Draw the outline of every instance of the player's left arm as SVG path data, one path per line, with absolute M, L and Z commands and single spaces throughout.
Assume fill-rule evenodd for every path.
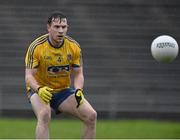
M 76 50 L 73 59 L 74 57 L 72 64 L 73 68 L 74 84 L 74 88 L 76 89 L 75 93 L 75 97 L 77 102 L 77 106 L 76 106 L 77 108 L 83 103 L 84 99 L 83 89 L 84 85 L 84 81 L 83 66 L 82 53 L 80 47 L 81 46 L 77 47 L 76 46 Z
M 83 89 L 84 83 L 83 67 L 82 66 L 78 66 L 80 67 L 73 68 L 74 82 L 74 88 L 77 89 Z
M 72 64 L 73 69 L 74 83 L 74 88 L 77 89 L 83 89 L 84 83 L 83 67 L 83 63 L 82 52 L 80 46 L 76 46 L 73 48 L 76 48 L 74 51 L 73 59 Z
M 74 55 L 73 68 L 74 84 L 74 88 L 76 89 L 75 93 L 75 97 L 77 102 L 77 106 L 76 106 L 77 108 L 83 103 L 84 99 L 83 86 L 84 88 L 84 80 L 83 67 L 83 63 L 81 50 L 79 47 L 76 51 L 76 54 Z
M 77 108 L 83 103 L 84 99 L 84 95 L 83 91 L 84 81 L 83 69 L 82 66 L 78 67 L 73 69 L 74 73 L 74 86 L 76 90 L 75 92 L 75 96 L 77 103 L 77 107 L 76 105 Z

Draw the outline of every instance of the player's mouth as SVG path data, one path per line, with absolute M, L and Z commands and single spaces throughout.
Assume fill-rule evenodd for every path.
M 60 38 L 63 38 L 63 35 L 59 35 L 56 37 Z

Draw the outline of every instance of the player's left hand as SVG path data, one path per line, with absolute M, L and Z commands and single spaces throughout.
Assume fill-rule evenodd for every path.
M 82 89 L 76 89 L 75 93 L 75 97 L 77 102 L 77 107 L 76 105 L 77 108 L 82 104 L 84 100 L 84 96 L 83 91 Z

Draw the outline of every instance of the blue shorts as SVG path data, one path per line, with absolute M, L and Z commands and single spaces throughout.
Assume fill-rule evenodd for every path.
M 61 112 L 58 110 L 59 105 L 71 95 L 74 94 L 75 90 L 76 89 L 70 88 L 65 89 L 60 91 L 61 92 L 53 93 L 52 101 L 51 99 L 50 104 L 51 108 L 53 108 L 53 109 L 56 113 L 57 114 Z M 31 89 L 30 94 L 31 97 L 34 93 Z

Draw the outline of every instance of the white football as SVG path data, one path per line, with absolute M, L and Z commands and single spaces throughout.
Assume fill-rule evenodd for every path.
M 154 39 L 151 45 L 151 51 L 153 58 L 159 62 L 164 63 L 170 63 L 177 57 L 179 49 L 178 44 L 174 38 L 168 35 L 162 35 Z

